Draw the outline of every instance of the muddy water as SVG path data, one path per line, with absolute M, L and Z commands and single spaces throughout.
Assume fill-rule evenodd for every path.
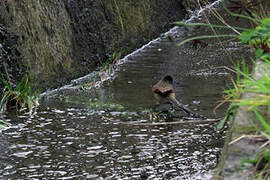
M 175 86 L 177 98 L 196 112 L 212 119 L 223 117 L 227 107 L 219 108 L 214 115 L 213 109 L 222 97 L 222 90 L 230 85 L 232 73 L 221 67 L 225 66 L 229 67 L 243 56 L 248 55 L 246 50 L 237 43 L 232 41 L 222 40 L 222 46 L 219 41 L 207 41 L 207 46 L 200 44 L 188 44 L 182 47 L 176 46 L 178 42 L 191 33 L 198 31 L 197 29 L 176 28 L 123 59 L 117 67 L 113 80 L 106 82 L 99 88 L 89 89 L 71 85 L 61 89 L 42 100 L 41 106 L 36 115 L 31 118 L 26 114 L 18 114 L 10 112 L 1 117 L 15 125 L 2 132 L 0 140 L 1 165 L 0 172 L 3 179 L 151 179 L 210 179 L 209 172 L 215 168 L 223 145 L 224 134 L 216 130 L 216 122 L 187 123 L 183 124 L 171 124 L 158 119 L 151 119 L 148 112 L 155 104 L 151 92 L 151 87 L 158 79 L 166 74 L 171 74 L 175 79 Z M 93 106 L 93 101 L 104 103 L 112 106 Z M 173 118 L 174 122 L 183 121 L 183 118 Z

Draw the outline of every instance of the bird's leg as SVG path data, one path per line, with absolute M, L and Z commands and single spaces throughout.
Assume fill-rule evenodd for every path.
M 196 117 L 203 118 L 203 116 L 198 114 L 198 113 L 195 112 L 186 107 L 176 99 L 175 98 L 171 99 L 174 101 L 172 102 L 175 102 L 178 107 L 184 111 L 184 112 L 193 117 Z
M 193 114 L 194 112 L 188 108 L 186 107 L 176 99 L 174 98 L 172 98 L 172 101 L 181 109 L 186 113 L 189 114 Z
M 176 105 L 182 110 L 190 116 L 195 117 L 204 117 L 200 115 L 199 115 L 188 108 L 186 107 L 178 101 L 176 100 L 173 85 L 173 78 L 169 75 L 168 75 L 163 78 L 157 83 L 152 87 L 152 91 L 154 95 L 154 97 L 160 102 L 158 103 L 162 103 L 166 102 L 172 109 L 174 107 L 174 103 Z M 164 108 L 159 108 L 159 111 L 168 112 L 170 108 L 166 108 L 164 111 Z M 160 107 L 164 106 L 165 105 L 160 105 Z M 168 103 L 169 101 L 169 105 Z

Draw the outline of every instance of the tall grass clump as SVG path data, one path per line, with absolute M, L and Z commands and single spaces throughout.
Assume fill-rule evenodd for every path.
M 254 111 L 258 120 L 260 120 L 258 113 L 256 109 L 261 106 L 267 106 L 268 112 L 270 112 L 270 74 L 268 74 L 270 71 L 270 18 L 266 18 L 260 21 L 262 23 L 253 29 L 245 30 L 239 35 L 239 39 L 242 43 L 250 45 L 255 48 L 255 53 L 256 57 L 261 59 L 265 61 L 266 67 L 265 65 L 266 72 L 262 73 L 262 78 L 258 79 L 255 79 L 249 76 L 251 74 L 246 71 L 241 71 L 239 67 L 235 69 L 237 69 L 237 83 L 234 82 L 234 88 L 229 90 L 224 91 L 225 95 L 225 101 L 233 102 L 231 105 L 232 110 L 234 106 L 247 106 L 249 110 Z M 240 96 L 244 93 L 253 93 L 257 94 L 252 98 L 248 99 L 240 99 Z M 220 129 L 225 121 L 225 120 L 218 125 Z M 241 75 L 242 79 L 239 78 Z M 247 67 L 243 69 L 248 69 Z
M 22 79 L 17 85 L 13 87 L 10 82 L 9 82 L 3 77 L 1 78 L 2 82 L 4 85 L 4 87 L 0 103 L 0 111 L 1 113 L 5 112 L 7 108 L 11 108 L 14 107 L 19 111 L 28 111 L 30 116 L 32 116 L 35 112 L 39 104 L 38 103 L 38 95 L 37 95 L 33 92 L 27 76 L 26 76 L 22 78 Z

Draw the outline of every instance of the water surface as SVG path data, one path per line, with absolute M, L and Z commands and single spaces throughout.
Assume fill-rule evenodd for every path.
M 181 47 L 177 46 L 177 43 L 193 33 L 207 33 L 202 29 L 174 28 L 174 29 L 123 59 L 122 64 L 118 65 L 113 80 L 105 83 L 98 89 L 68 88 L 57 91 L 55 95 L 44 98 L 36 115 L 31 118 L 26 114 L 19 114 L 11 112 L 1 117 L 15 126 L 3 131 L 0 137 L 0 144 L 1 161 L 0 175 L 5 179 L 157 179 L 209 179 L 209 172 L 215 168 L 223 145 L 224 133 L 216 130 L 216 122 L 204 122 L 200 119 L 201 123 L 172 124 L 168 123 L 153 125 L 158 121 L 164 122 L 163 120 L 150 118 L 149 111 L 156 103 L 151 93 L 151 86 L 167 73 L 175 78 L 175 87 L 177 98 L 196 112 L 212 119 L 223 117 L 226 110 L 226 105 L 213 112 L 215 107 L 222 98 L 222 91 L 230 84 L 233 73 L 222 67 L 231 67 L 243 57 L 248 56 L 247 48 L 232 40 L 206 41 L 206 45 L 201 44 L 195 45 L 191 43 Z M 121 108 L 108 107 L 104 108 L 94 108 L 90 103 L 94 101 L 109 104 L 121 105 Z M 173 122 L 182 121 L 182 118 L 173 118 Z

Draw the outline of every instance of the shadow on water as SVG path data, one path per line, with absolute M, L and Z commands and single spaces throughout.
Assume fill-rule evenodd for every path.
M 0 140 L 1 162 L 0 174 L 5 179 L 45 179 L 49 178 L 68 179 L 164 179 L 174 178 L 181 179 L 210 179 L 208 172 L 216 166 L 223 143 L 224 133 L 216 131 L 216 122 L 177 124 L 166 124 L 148 125 L 153 122 L 149 119 L 147 111 L 156 104 L 151 93 L 151 86 L 166 74 L 171 74 L 175 79 L 175 86 L 177 98 L 184 104 L 188 104 L 191 109 L 209 118 L 223 117 L 227 107 L 219 108 L 214 115 L 213 109 L 222 98 L 222 91 L 230 82 L 232 73 L 221 67 L 226 66 L 232 66 L 232 60 L 238 59 L 244 55 L 248 56 L 247 51 L 236 42 L 224 40 L 221 47 L 220 41 L 209 41 L 207 46 L 194 47 L 190 44 L 180 47 L 175 44 L 198 29 L 173 28 L 173 30 L 126 57 L 116 70 L 114 80 L 106 82 L 99 88 L 93 89 L 67 88 L 44 100 L 40 109 L 34 117 L 30 118 L 26 115 L 19 115 L 11 113 L 5 115 L 3 119 L 17 125 L 2 132 Z M 99 107 L 90 103 L 95 99 L 109 105 Z M 121 122 L 135 122 L 142 123 L 138 125 Z

